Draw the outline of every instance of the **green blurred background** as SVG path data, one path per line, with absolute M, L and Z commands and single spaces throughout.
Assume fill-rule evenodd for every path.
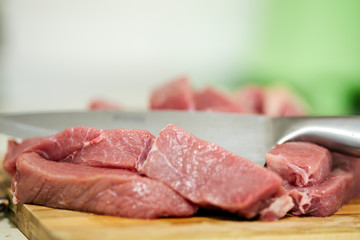
M 299 0 L 295 1 L 273 0 L 267 3 L 268 9 L 268 14 L 262 24 L 261 29 L 254 47 L 255 51 L 247 78 L 248 82 L 255 82 L 263 84 L 281 83 L 290 87 L 304 96 L 309 105 L 311 114 L 320 115 L 360 114 L 360 0 Z

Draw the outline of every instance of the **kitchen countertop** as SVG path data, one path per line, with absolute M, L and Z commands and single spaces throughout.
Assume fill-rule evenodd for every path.
M 25 240 L 27 239 L 19 229 L 7 218 L 1 212 L 0 217 L 0 239 L 17 240 Z

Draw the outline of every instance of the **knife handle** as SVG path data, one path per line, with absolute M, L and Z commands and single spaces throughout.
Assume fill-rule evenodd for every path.
M 274 129 L 275 131 L 276 143 L 279 144 L 289 141 L 306 141 L 315 143 L 323 146 L 331 150 L 336 151 L 350 155 L 360 157 L 360 117 L 356 116 L 351 116 L 347 117 L 298 117 L 278 118 L 274 119 Z

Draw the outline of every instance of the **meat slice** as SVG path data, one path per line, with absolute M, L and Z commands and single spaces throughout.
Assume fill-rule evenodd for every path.
M 112 130 L 103 130 L 99 136 L 93 139 L 80 150 L 74 154 L 73 158 L 68 160 L 72 163 L 88 165 L 92 166 L 120 168 L 136 171 L 136 166 L 139 161 L 143 161 L 145 159 L 153 144 L 154 136 L 147 131 L 142 130 L 124 129 L 116 129 Z
M 269 169 L 276 172 L 286 181 L 291 185 L 300 186 L 307 186 L 321 183 L 327 178 L 330 172 L 332 163 L 330 152 L 325 148 L 315 144 L 307 142 L 288 142 L 283 144 L 278 145 L 267 153 L 265 156 L 266 162 Z
M 194 94 L 195 104 L 196 110 L 205 111 L 226 112 L 243 113 L 244 111 L 240 103 L 236 102 L 231 96 L 217 90 L 211 87 L 207 87 L 202 90 L 197 92 Z
M 183 217 L 192 215 L 196 212 L 197 207 L 187 201 L 170 188 L 158 181 L 141 176 L 137 173 L 126 170 L 99 168 L 72 164 L 64 162 L 55 162 L 46 160 L 37 153 L 34 152 L 21 154 L 16 162 L 16 173 L 13 179 L 12 185 L 12 189 L 14 193 L 14 203 L 33 203 L 50 207 L 82 211 L 123 217 L 151 219 L 152 218 L 173 216 L 174 217 Z
M 150 100 L 150 109 L 160 109 L 181 110 L 194 110 L 194 105 L 193 92 L 187 77 L 182 77 L 157 88 L 151 93 Z
M 282 180 L 278 175 L 246 159 L 227 151 L 216 144 L 199 139 L 188 132 L 174 125 L 171 124 L 162 130 L 155 140 L 154 144 L 145 161 L 139 164 L 138 170 L 148 176 L 159 180 L 170 186 L 184 197 L 197 204 L 201 207 L 222 209 L 248 218 L 252 218 L 258 215 L 261 210 L 268 207 L 269 199 L 276 196 L 282 189 Z M 288 196 L 281 201 L 290 202 L 286 209 L 281 209 L 281 211 L 286 213 L 292 206 L 291 200 Z M 276 209 L 274 206 L 271 211 Z
M 16 159 L 21 153 L 28 152 L 38 152 L 44 157 L 49 160 L 60 161 L 66 159 L 70 159 L 71 156 L 82 148 L 87 144 L 93 139 L 100 135 L 101 132 L 102 131 L 94 128 L 84 127 L 76 127 L 72 128 L 68 128 L 63 131 L 51 136 L 47 137 L 43 137 L 24 139 L 22 143 L 18 144 L 12 140 L 9 140 L 7 152 L 12 154 L 8 154 L 4 159 L 4 168 L 9 174 L 14 175 L 16 168 Z
M 289 185 L 285 186 L 290 195 L 293 199 L 295 206 L 292 212 L 295 215 L 307 215 L 327 217 L 338 211 L 342 205 L 346 203 L 353 198 L 360 195 L 360 158 L 351 157 L 337 153 L 332 153 L 334 163 L 334 167 L 331 172 L 328 179 L 327 179 L 322 183 L 317 185 L 306 187 L 296 187 Z
M 4 157 L 3 166 L 4 170 L 10 174 L 11 175 L 15 174 L 16 169 L 15 160 L 18 155 L 23 152 L 30 148 L 37 143 L 43 138 L 40 137 L 33 137 L 35 138 L 31 138 L 25 139 L 20 143 L 14 140 L 10 139 L 8 143 L 7 151 Z
M 26 152 L 37 152 L 47 159 L 54 161 L 64 161 L 79 164 L 104 167 L 112 167 L 129 169 L 136 171 L 135 167 L 138 161 L 145 159 L 153 143 L 154 136 L 147 131 L 143 130 L 125 129 L 104 130 L 80 126 L 68 128 L 63 131 L 48 137 L 24 140 L 23 144 L 16 144 L 11 141 L 8 147 L 8 154 L 4 161 L 4 169 L 12 175 L 15 171 L 15 164 L 17 156 L 21 153 Z

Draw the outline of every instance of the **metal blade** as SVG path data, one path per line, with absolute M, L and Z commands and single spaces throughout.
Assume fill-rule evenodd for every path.
M 291 117 L 275 118 L 271 120 L 273 124 L 272 128 L 274 132 L 273 144 L 280 144 L 289 141 L 306 141 L 315 143 L 323 146 L 333 151 L 341 152 L 350 155 L 360 157 L 360 116 L 338 116 L 316 117 L 306 116 L 308 117 Z
M 263 166 L 265 162 L 264 155 L 270 149 L 272 142 L 272 134 L 270 130 L 271 120 L 265 116 L 223 113 L 166 111 L 153 111 L 131 112 L 124 111 L 118 112 L 107 112 L 93 111 L 91 112 L 64 112 L 0 115 L 0 132 L 12 136 L 22 138 L 38 136 L 47 136 L 63 130 L 67 127 L 80 126 L 80 125 L 104 129 L 127 128 L 148 130 L 155 136 L 168 124 L 172 123 L 190 132 L 201 139 L 215 143 L 228 150 L 246 158 L 258 164 Z

